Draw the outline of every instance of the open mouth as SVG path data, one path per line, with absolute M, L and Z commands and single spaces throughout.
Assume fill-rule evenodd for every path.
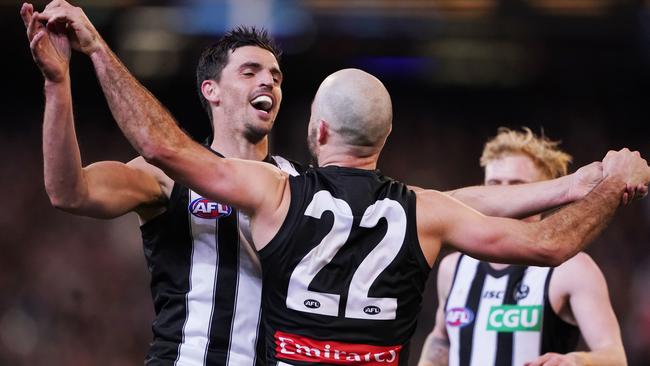
M 267 95 L 260 95 L 251 100 L 251 105 L 256 109 L 267 113 L 271 110 L 273 106 L 273 102 L 272 98 Z

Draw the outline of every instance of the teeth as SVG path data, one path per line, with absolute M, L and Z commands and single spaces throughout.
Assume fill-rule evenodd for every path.
M 267 111 L 271 109 L 273 103 L 272 99 L 268 96 L 265 95 L 261 95 L 252 100 L 251 103 L 255 108 L 260 109 Z

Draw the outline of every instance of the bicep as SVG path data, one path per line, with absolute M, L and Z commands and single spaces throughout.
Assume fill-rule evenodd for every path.
M 141 207 L 155 204 L 164 201 L 165 196 L 160 183 L 154 174 L 141 168 L 114 161 L 105 161 L 92 164 L 83 169 L 83 177 L 86 182 L 87 192 L 86 197 L 76 213 L 99 218 L 113 218 L 136 210 Z
M 528 263 L 533 264 L 545 262 L 544 252 L 534 244 L 533 237 L 532 224 L 525 223 L 518 220 L 486 216 L 456 200 L 440 192 L 426 193 L 429 197 L 428 204 L 420 208 L 428 209 L 427 221 L 433 224 L 432 229 L 436 231 L 442 241 L 461 251 L 481 260 L 509 263 Z

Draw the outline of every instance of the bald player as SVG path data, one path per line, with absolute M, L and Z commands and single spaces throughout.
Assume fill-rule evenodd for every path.
M 263 304 L 267 334 L 266 350 L 270 364 L 299 365 L 321 363 L 406 365 L 409 341 L 413 332 L 425 281 L 443 242 L 480 259 L 510 263 L 557 265 L 576 254 L 602 230 L 618 206 L 627 186 L 648 185 L 650 168 L 638 154 L 625 149 L 607 154 L 602 165 L 604 179 L 583 199 L 562 209 L 547 219 L 534 223 L 484 216 L 442 193 L 430 190 L 413 191 L 407 186 L 382 175 L 376 168 L 378 157 L 392 127 L 392 108 L 389 94 L 378 79 L 360 70 L 350 69 L 334 73 L 323 81 L 314 99 L 309 126 L 309 145 L 320 166 L 297 177 L 291 177 L 275 167 L 257 162 L 219 158 L 191 140 L 179 129 L 169 115 L 162 113 L 156 118 L 117 118 L 118 125 L 141 155 L 175 179 L 212 199 L 238 207 L 250 216 L 253 241 L 261 259 L 263 271 Z M 142 104 L 147 95 L 132 96 L 129 103 Z

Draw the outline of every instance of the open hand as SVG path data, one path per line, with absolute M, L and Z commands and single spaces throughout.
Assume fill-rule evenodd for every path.
M 32 4 L 25 3 L 21 8 L 20 13 L 27 31 L 27 36 L 30 43 L 30 49 L 35 62 L 43 74 L 46 80 L 54 82 L 59 82 L 64 81 L 68 74 L 71 51 L 70 43 L 65 32 L 65 24 L 59 24 L 48 29 L 38 20 L 38 13 L 34 13 Z

